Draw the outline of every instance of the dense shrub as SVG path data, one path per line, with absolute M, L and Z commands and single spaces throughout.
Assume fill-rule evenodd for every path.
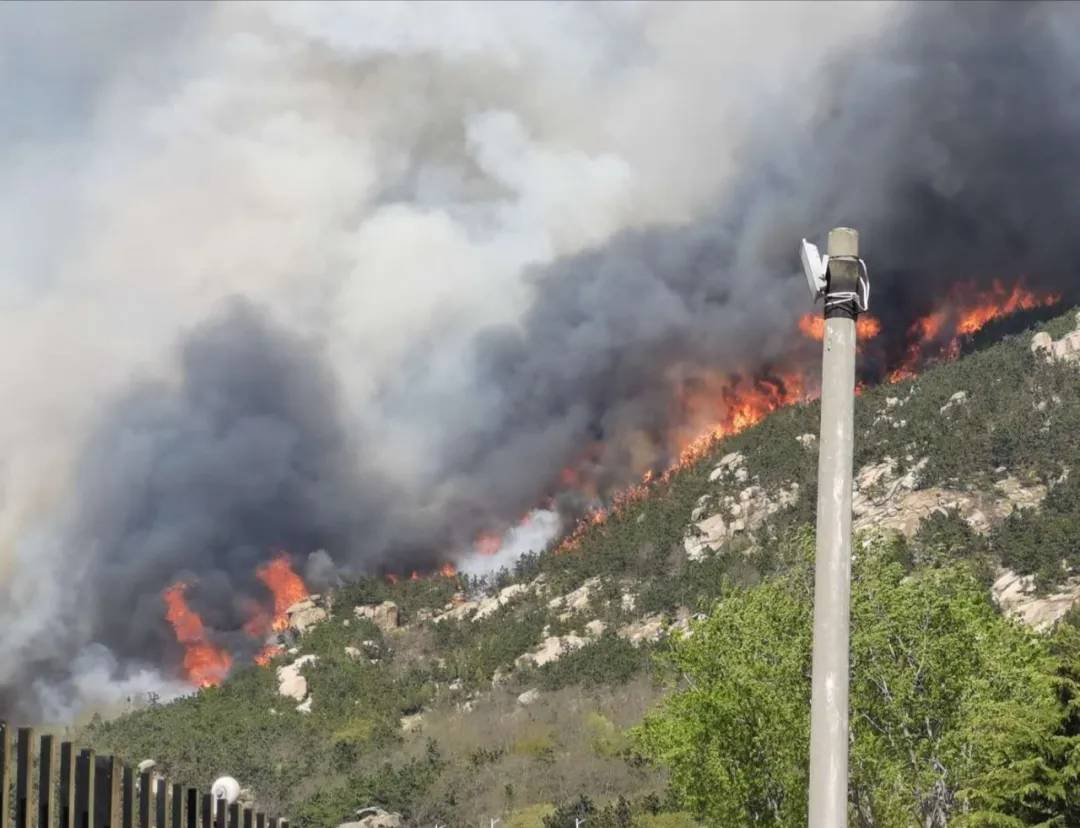
M 650 662 L 648 648 L 634 646 L 622 638 L 609 631 L 588 644 L 564 654 L 558 660 L 545 665 L 538 672 L 540 686 L 546 690 L 553 690 L 572 685 L 593 686 L 603 684 L 619 684 L 628 680 Z

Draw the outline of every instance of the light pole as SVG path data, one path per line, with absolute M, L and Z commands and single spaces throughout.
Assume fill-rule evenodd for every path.
M 803 263 L 813 293 L 824 298 L 824 322 L 815 576 L 809 788 L 809 828 L 847 828 L 849 651 L 854 402 L 857 315 L 867 309 L 869 288 L 865 264 L 859 257 L 858 232 L 844 227 L 830 230 L 826 259 L 819 259 L 815 247 L 803 242 Z

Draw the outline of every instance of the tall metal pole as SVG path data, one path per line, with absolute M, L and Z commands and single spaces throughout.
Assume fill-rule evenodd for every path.
M 829 232 L 822 381 L 814 610 L 809 799 L 809 828 L 847 828 L 848 747 L 849 637 L 854 405 L 857 303 L 852 297 L 859 289 L 858 232 L 849 228 L 836 228 Z

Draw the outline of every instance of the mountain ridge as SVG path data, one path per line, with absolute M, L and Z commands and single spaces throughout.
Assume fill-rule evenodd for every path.
M 220 687 L 87 727 L 85 735 L 92 745 L 137 761 L 148 754 L 183 777 L 209 779 L 227 771 L 252 788 L 262 804 L 294 814 L 296 825 L 335 825 L 370 803 L 399 812 L 413 825 L 434 819 L 472 821 L 484 813 L 506 816 L 506 824 L 555 824 L 588 796 L 597 814 L 644 823 L 694 824 L 657 764 L 643 761 L 625 734 L 675 686 L 653 658 L 690 633 L 733 590 L 754 590 L 791 566 L 789 545 L 812 524 L 816 490 L 817 402 L 804 402 L 779 410 L 745 431 L 718 441 L 706 455 L 584 533 L 572 554 L 532 553 L 484 582 L 457 576 L 391 583 L 371 577 L 345 586 L 319 603 L 326 620 L 293 625 L 289 649 L 265 668 L 243 669 Z M 899 383 L 863 390 L 856 405 L 856 528 L 868 534 L 889 534 L 904 564 L 916 572 L 963 562 L 1006 610 L 1046 630 L 1063 619 L 1080 591 L 1080 483 L 1070 471 L 1080 457 L 1080 402 L 1071 349 L 1047 350 L 1045 342 L 1071 342 L 1079 319 L 1072 310 L 1038 326 L 1038 334 L 1014 334 Z M 280 691 L 282 669 L 294 684 L 288 697 Z M 377 613 L 390 600 L 399 624 Z

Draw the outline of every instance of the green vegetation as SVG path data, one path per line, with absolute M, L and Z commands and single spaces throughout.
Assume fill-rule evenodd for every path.
M 850 791 L 852 825 L 865 826 L 945 825 L 950 819 L 966 825 L 1076 824 L 1057 808 L 1076 793 L 1080 738 L 1075 731 L 1076 702 L 1072 663 L 1035 635 L 995 612 L 983 586 L 965 563 L 908 572 L 894 560 L 889 544 L 879 541 L 861 552 L 853 579 Z M 634 732 L 640 751 L 671 769 L 670 785 L 676 801 L 712 824 L 804 825 L 806 812 L 812 571 L 805 539 L 806 563 L 753 589 L 732 592 L 673 654 L 670 663 L 681 686 Z M 1058 822 L 1015 821 L 1020 813 L 1043 820 L 1052 815 Z
M 553 690 L 576 684 L 588 686 L 624 683 L 650 664 L 647 648 L 635 647 L 624 639 L 610 632 L 606 632 L 597 639 L 576 650 L 564 654 L 559 660 L 546 665 L 538 670 L 540 687 L 546 690 Z
M 813 402 L 781 410 L 751 429 L 718 443 L 703 460 L 680 471 L 584 534 L 573 555 L 539 549 L 486 581 L 457 577 L 391 583 L 366 577 L 335 592 L 331 618 L 298 638 L 298 654 L 319 656 L 302 670 L 314 701 L 307 715 L 278 693 L 273 667 L 241 669 L 223 686 L 89 727 L 83 736 L 94 748 L 135 761 L 152 756 L 176 777 L 202 785 L 227 772 L 258 793 L 260 806 L 289 815 L 298 827 L 338 825 L 363 806 L 379 805 L 419 823 L 474 824 L 482 816 L 504 815 L 504 825 L 555 828 L 587 816 L 589 828 L 688 828 L 699 825 L 796 825 L 805 821 L 811 574 L 809 557 L 816 490 L 816 456 L 795 438 L 817 432 L 818 405 Z M 915 489 L 935 487 L 993 502 L 1002 480 L 1048 491 L 1041 507 L 1017 511 L 980 535 L 956 509 L 935 509 L 909 538 L 870 532 L 858 550 L 853 595 L 851 821 L 853 826 L 1080 826 L 1080 610 L 1047 635 L 1036 635 L 1000 615 L 988 592 L 999 565 L 1033 576 L 1040 589 L 1053 590 L 1080 571 L 1080 384 L 1076 367 L 1047 363 L 1029 353 L 1030 333 L 993 342 L 983 337 L 961 361 L 932 368 L 914 380 L 867 390 L 856 400 L 857 467 L 893 458 L 899 475 L 917 468 Z M 796 503 L 698 561 L 688 561 L 683 545 L 691 513 L 705 495 L 715 502 L 753 484 L 771 492 L 799 484 Z M 479 621 L 418 621 L 444 608 L 460 591 L 473 595 L 539 579 L 535 588 Z M 688 613 L 707 614 L 691 633 L 635 647 L 618 634 L 620 627 L 652 615 L 668 624 Z M 607 631 L 541 668 L 515 667 L 516 660 L 551 635 L 586 635 L 585 623 L 602 620 Z M 408 628 L 384 634 L 351 610 L 388 599 L 398 604 Z M 570 615 L 548 603 L 597 577 L 587 608 Z M 742 452 L 750 480 L 708 479 L 720 457 Z M 1073 313 L 1045 325 L 1057 337 L 1074 326 Z M 400 719 L 420 714 L 420 732 L 405 732 Z M 539 695 L 527 705 L 516 698 L 534 688 Z M 967 401 L 946 406 L 957 391 L 966 391 Z
M 1055 586 L 1071 571 L 1080 567 L 1080 479 L 1071 473 L 1067 479 L 1051 488 L 1041 510 L 1021 510 L 1013 514 L 992 536 L 991 543 L 1005 565 L 1018 571 L 1035 574 L 1037 583 L 1044 588 Z

